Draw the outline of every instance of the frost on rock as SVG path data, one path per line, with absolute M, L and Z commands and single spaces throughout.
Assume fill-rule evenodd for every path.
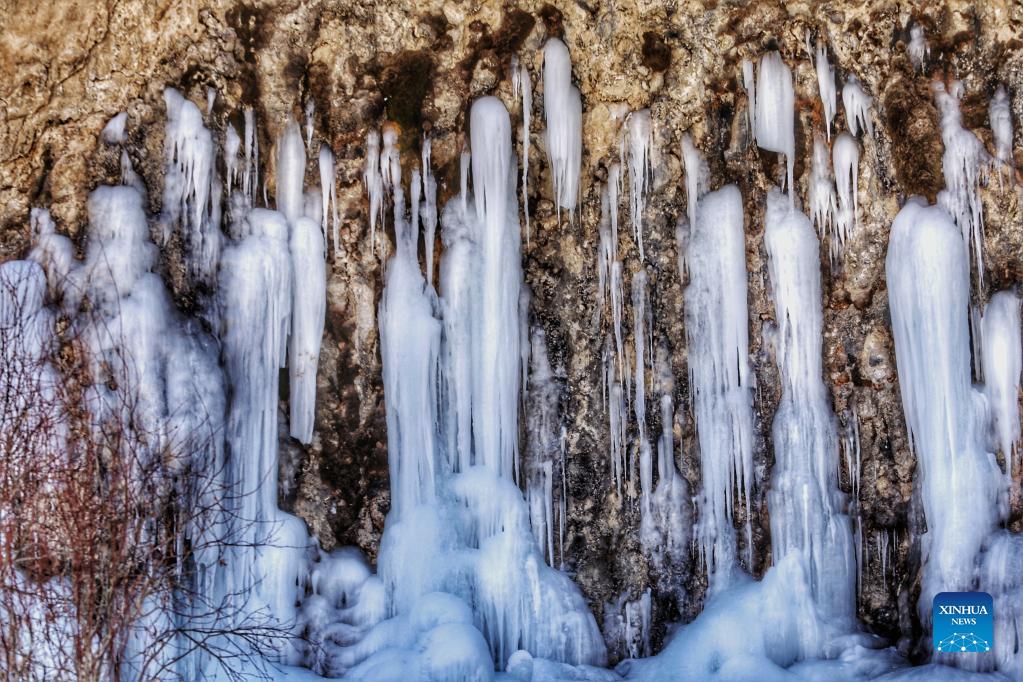
M 545 137 L 556 206 L 574 212 L 578 198 L 582 148 L 581 96 L 579 90 L 572 84 L 570 55 L 564 43 L 556 38 L 550 38 L 544 46 L 544 68 L 543 72 L 544 108 L 547 129 Z

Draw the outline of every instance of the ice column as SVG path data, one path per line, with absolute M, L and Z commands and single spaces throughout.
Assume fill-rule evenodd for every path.
M 700 553 L 707 567 L 712 590 L 723 587 L 730 583 L 735 567 L 736 550 L 733 517 L 735 490 L 739 491 L 746 510 L 747 547 L 751 547 L 749 513 L 753 473 L 752 464 L 753 440 L 752 387 L 753 378 L 748 357 L 747 275 L 745 265 L 744 219 L 740 192 L 736 186 L 728 185 L 699 199 L 687 251 L 687 262 L 691 282 L 685 291 L 685 317 L 692 405 L 697 431 L 702 474 L 697 531 Z
M 941 207 L 929 206 L 915 198 L 906 203 L 893 222 L 886 263 L 886 275 L 902 401 L 911 442 L 918 464 L 916 473 L 928 529 L 921 539 L 923 574 L 919 610 L 923 621 L 929 621 L 932 598 L 937 592 L 971 590 L 973 585 L 974 561 L 984 539 L 998 522 L 998 505 L 1003 479 L 992 455 L 985 450 L 977 420 L 984 402 L 972 384 L 968 313 L 969 301 L 969 266 L 961 235 L 948 215 Z
M 765 219 L 765 238 L 778 333 L 776 339 L 776 358 L 781 375 L 782 397 L 773 421 L 772 434 L 776 460 L 768 500 L 770 512 L 773 558 L 776 563 L 793 553 L 800 555 L 815 600 L 824 615 L 852 620 L 855 601 L 855 571 L 854 552 L 848 519 L 842 512 L 845 501 L 837 486 L 839 453 L 838 433 L 823 380 L 822 353 L 822 299 L 818 240 L 806 215 L 794 209 L 776 189 L 768 195 Z
M 485 97 L 476 101 L 471 110 L 472 173 L 475 209 L 477 217 L 480 278 L 478 293 L 480 305 L 472 354 L 474 381 L 473 406 L 473 430 L 476 461 L 489 467 L 504 477 L 511 478 L 518 451 L 519 339 L 518 301 L 522 278 L 520 259 L 520 238 L 513 179 L 514 157 L 511 149 L 510 120 L 504 105 L 495 97 Z

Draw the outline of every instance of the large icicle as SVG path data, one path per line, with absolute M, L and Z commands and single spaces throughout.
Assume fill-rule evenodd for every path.
M 854 232 L 858 218 L 858 180 L 859 148 L 855 139 L 848 132 L 842 132 L 836 139 L 832 150 L 837 191 L 837 202 L 834 218 L 834 234 L 836 238 L 832 246 L 833 262 L 839 262 L 845 245 Z
M 737 488 L 746 511 L 747 548 L 751 548 L 750 504 L 753 473 L 753 453 L 752 374 L 748 357 L 747 278 L 745 264 L 742 199 L 737 186 L 728 185 L 703 197 L 697 204 L 696 221 L 692 227 L 686 258 L 691 282 L 685 291 L 685 320 L 692 405 L 697 431 L 702 474 L 697 531 L 700 553 L 707 567 L 712 590 L 729 585 L 735 571 L 736 548 L 733 527 L 734 492 Z
M 509 116 L 503 104 L 497 98 L 485 97 L 476 101 L 471 112 L 472 171 L 480 262 L 479 314 L 476 340 L 472 352 L 475 385 L 473 399 L 473 431 L 477 462 L 510 479 L 516 466 L 518 446 L 519 344 L 518 300 L 522 278 L 520 259 L 520 239 L 514 183 L 509 184 L 509 173 L 514 169 Z M 510 214 L 509 206 L 516 206 L 516 214 Z
M 544 68 L 543 75 L 547 154 L 552 178 L 555 204 L 559 209 L 564 208 L 573 213 L 578 197 L 582 147 L 581 133 L 581 96 L 578 89 L 572 85 L 570 55 L 564 43 L 559 38 L 550 38 L 544 46 Z
M 787 178 L 786 189 L 789 193 L 790 197 L 794 197 L 794 161 L 795 149 L 794 126 L 794 95 L 791 70 L 784 62 L 777 50 L 763 54 L 761 58 L 756 83 L 756 98 L 755 133 L 758 146 L 769 151 L 783 154 L 786 159 Z
M 923 577 L 918 609 L 922 620 L 929 623 L 933 595 L 943 591 L 960 591 L 973 589 L 974 561 L 986 536 L 996 526 L 998 504 L 1003 480 L 992 455 L 984 449 L 977 417 L 983 402 L 972 385 L 968 313 L 970 283 L 968 258 L 961 236 L 948 214 L 940 207 L 930 206 L 915 198 L 906 203 L 893 222 L 886 263 L 886 276 L 902 401 L 913 450 L 917 458 L 917 478 L 928 530 L 921 538 Z
M 823 378 L 822 347 L 823 314 L 818 240 L 806 216 L 793 208 L 777 190 L 768 194 L 765 222 L 765 240 L 778 330 L 775 351 L 782 382 L 782 397 L 773 421 L 772 434 L 776 461 L 768 501 L 770 513 L 773 560 L 777 562 L 794 553 L 800 557 L 818 608 L 827 616 L 851 622 L 855 609 L 855 558 L 849 520 L 841 513 L 845 502 L 838 486 L 839 447 L 836 427 Z
M 993 295 L 983 313 L 982 324 L 982 361 L 984 385 L 992 425 L 997 436 L 996 443 L 1004 458 L 1007 481 L 1011 484 L 1014 465 L 1017 457 L 1017 444 L 1020 438 L 1019 394 L 1021 374 L 1023 370 L 1023 351 L 1021 341 L 1020 299 L 1013 291 L 1002 291 Z

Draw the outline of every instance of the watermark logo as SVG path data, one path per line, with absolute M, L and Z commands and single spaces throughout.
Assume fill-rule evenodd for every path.
M 993 599 L 987 592 L 942 592 L 935 596 L 932 603 L 933 647 L 936 653 L 981 653 L 992 651 L 994 628 L 993 623 Z

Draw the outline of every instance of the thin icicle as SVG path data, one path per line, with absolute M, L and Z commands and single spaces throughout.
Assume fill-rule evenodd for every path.
M 531 113 L 532 109 L 532 84 L 530 74 L 526 64 L 523 60 L 519 65 L 518 72 L 518 84 L 521 92 L 522 122 L 522 188 L 523 210 L 525 220 L 527 245 L 529 244 L 530 234 L 530 220 L 528 196 L 528 181 Z
M 823 108 L 826 137 L 830 142 L 830 132 L 832 123 L 837 110 L 837 94 L 834 68 L 829 64 L 825 42 L 821 41 L 816 45 L 815 67 L 818 83 L 818 89 Z
M 629 160 L 628 164 L 630 184 L 630 213 L 634 234 L 638 244 L 640 261 L 644 260 L 643 235 L 643 213 L 645 209 L 647 188 L 650 180 L 650 156 L 652 141 L 652 129 L 650 113 L 647 108 L 630 114 L 626 122 L 626 132 L 628 140 Z
M 424 227 L 426 275 L 427 284 L 432 286 L 434 279 L 434 253 L 438 220 L 437 199 L 437 183 L 431 169 L 431 139 L 427 136 L 423 139 L 422 160 L 422 179 L 424 200 L 420 212 Z
M 339 215 L 336 192 L 336 181 L 335 158 L 331 149 L 324 142 L 320 148 L 318 159 L 321 185 L 321 199 L 322 203 L 321 228 L 325 244 L 327 239 L 327 232 L 328 212 L 330 217 L 332 238 L 335 256 L 338 257 L 340 251 L 339 232 Z M 324 254 L 326 258 L 326 249 Z
M 383 178 L 381 173 L 380 136 L 376 130 L 372 130 L 367 134 L 366 145 L 366 159 L 363 178 L 370 204 L 369 212 L 371 251 L 375 248 L 375 231 L 378 218 L 383 222 Z

